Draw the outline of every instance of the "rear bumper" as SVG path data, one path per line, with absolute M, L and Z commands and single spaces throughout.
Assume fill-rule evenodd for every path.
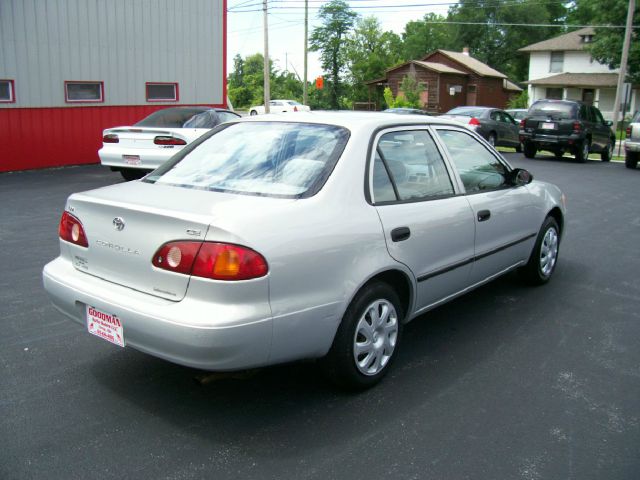
M 574 148 L 582 143 L 584 139 L 578 135 L 559 135 L 537 134 L 534 132 L 526 132 L 521 130 L 519 133 L 520 141 L 523 142 L 532 142 L 539 148 L 543 148 L 547 147 L 552 148 L 563 148 L 567 149 Z
M 634 141 L 630 140 L 626 140 L 624 143 L 624 148 L 626 152 L 640 152 L 640 141 L 636 140 Z
M 103 147 L 98 153 L 102 165 L 113 167 L 152 170 L 157 168 L 169 159 L 181 149 L 141 149 L 137 150 L 129 148 L 119 148 L 110 146 L 107 148 Z M 139 161 L 125 158 L 125 156 L 134 157 L 139 157 Z
M 125 345 L 181 365 L 208 370 L 228 371 L 268 365 L 272 340 L 272 319 L 268 302 L 227 305 L 221 305 L 186 298 L 178 302 L 163 299 L 111 283 L 76 270 L 70 262 L 60 257 L 46 265 L 43 271 L 43 284 L 56 308 L 74 321 L 86 327 L 86 305 L 117 316 L 122 321 Z

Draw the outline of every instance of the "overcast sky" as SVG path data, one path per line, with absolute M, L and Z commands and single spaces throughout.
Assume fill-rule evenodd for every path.
M 304 0 L 269 0 L 269 55 L 278 70 L 294 70 L 303 78 L 304 56 Z M 227 68 L 230 73 L 233 67 L 233 57 L 239 53 L 242 57 L 263 51 L 263 23 L 262 0 L 228 0 L 227 28 L 228 32 L 227 53 Z M 445 15 L 453 0 L 351 0 L 347 3 L 361 16 L 376 16 L 381 23 L 383 30 L 401 34 L 407 21 L 420 19 L 429 12 Z M 309 0 L 309 35 L 314 27 L 320 24 L 317 18 L 318 8 L 328 0 Z M 317 53 L 309 52 L 308 77 L 310 81 L 322 73 Z

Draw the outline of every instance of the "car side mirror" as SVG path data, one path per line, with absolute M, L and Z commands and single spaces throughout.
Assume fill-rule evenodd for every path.
M 531 183 L 533 179 L 533 175 L 525 169 L 517 168 L 510 172 L 509 177 L 510 183 L 515 186 L 522 186 Z
M 613 122 L 609 120 L 607 120 L 606 122 L 605 120 L 605 125 L 611 127 L 613 126 Z

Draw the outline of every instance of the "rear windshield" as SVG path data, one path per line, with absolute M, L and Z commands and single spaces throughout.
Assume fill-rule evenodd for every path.
M 180 128 L 195 115 L 199 114 L 206 111 L 206 108 L 172 108 L 168 109 L 163 109 L 155 112 L 135 124 L 134 126 L 147 127 L 159 127 Z
M 447 112 L 447 115 L 456 115 L 474 117 L 480 117 L 487 110 L 470 107 L 458 107 L 460 108 L 455 108 Z
M 632 120 L 633 123 L 636 123 L 640 122 L 640 111 L 639 111 L 635 113 Z
M 300 123 L 268 122 L 235 123 L 215 133 L 181 158 L 168 162 L 145 178 L 146 182 L 223 192 L 296 198 L 311 196 L 321 188 L 332 171 L 349 138 L 348 130 L 336 126 Z
M 539 115 L 544 116 L 550 116 L 559 119 L 569 119 L 575 117 L 576 105 L 571 103 L 555 102 L 538 102 L 531 106 L 528 115 L 531 116 Z

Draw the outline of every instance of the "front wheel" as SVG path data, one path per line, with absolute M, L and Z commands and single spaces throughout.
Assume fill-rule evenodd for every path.
M 590 149 L 590 145 L 589 140 L 585 139 L 575 152 L 575 159 L 580 163 L 585 163 L 587 160 L 589 155 Z
M 605 162 L 609 162 L 612 157 L 613 147 L 614 149 L 613 144 L 611 140 L 607 143 L 607 144 L 604 149 L 601 153 L 601 161 Z
M 630 169 L 636 169 L 638 162 L 639 158 L 639 153 L 637 152 L 626 152 L 625 161 L 625 166 Z
M 549 215 L 545 220 L 539 232 L 532 252 L 529 261 L 520 271 L 525 280 L 530 284 L 539 285 L 546 283 L 549 281 L 555 269 L 558 260 L 560 237 L 560 232 L 558 224 L 554 218 Z
M 350 389 L 366 389 L 378 383 L 388 371 L 394 359 L 401 336 L 403 312 L 402 306 L 396 291 L 385 282 L 374 282 L 364 287 L 355 297 L 349 306 L 337 331 L 332 347 L 323 361 L 324 372 L 330 380 L 342 387 Z

